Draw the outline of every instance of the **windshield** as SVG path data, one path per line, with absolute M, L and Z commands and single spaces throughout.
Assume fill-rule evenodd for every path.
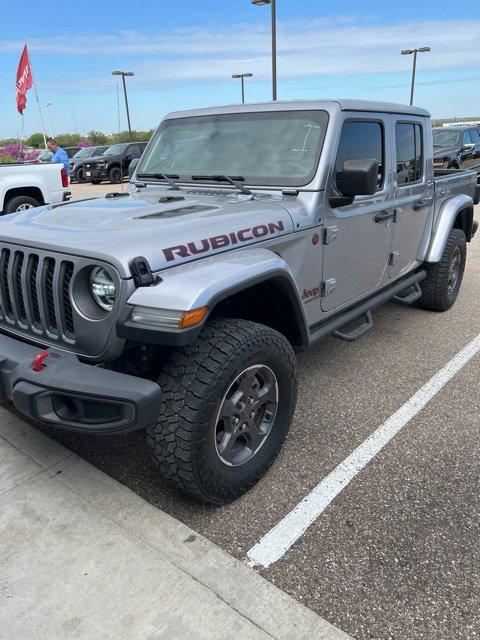
M 433 147 L 454 147 L 458 145 L 460 140 L 461 131 L 448 129 L 433 129 Z
M 94 148 L 88 147 L 87 148 L 83 148 L 78 151 L 77 152 L 73 157 L 76 158 L 85 158 L 91 156 L 93 152 Z
M 252 185 L 281 186 L 304 186 L 312 180 L 315 174 L 326 130 L 329 115 L 324 111 L 272 111 L 266 112 L 203 116 L 166 120 L 160 125 L 139 164 L 137 174 L 165 174 L 177 176 L 180 181 L 191 182 L 193 176 L 230 176 Z
M 123 144 L 116 144 L 111 146 L 107 149 L 103 155 L 118 155 L 123 153 L 126 148 L 127 145 Z

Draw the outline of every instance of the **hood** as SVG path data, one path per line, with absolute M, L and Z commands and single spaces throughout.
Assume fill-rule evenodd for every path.
M 117 197 L 96 198 L 57 205 L 50 205 L 5 216 L 0 219 L 0 239 L 11 243 L 105 261 L 116 267 L 122 277 L 130 277 L 129 264 L 134 257 L 141 256 L 147 259 L 153 271 L 187 262 L 201 257 L 251 244 L 293 231 L 293 223 L 286 209 L 277 202 L 280 198 L 261 196 L 255 199 L 233 192 L 229 195 L 197 195 L 183 191 L 165 190 L 151 193 L 128 194 Z
M 89 158 L 82 159 L 82 161 L 86 164 L 93 163 L 101 161 L 102 162 L 111 159 L 117 159 L 121 157 L 121 154 L 117 154 L 113 155 L 106 156 L 102 155 L 98 156 L 93 156 Z

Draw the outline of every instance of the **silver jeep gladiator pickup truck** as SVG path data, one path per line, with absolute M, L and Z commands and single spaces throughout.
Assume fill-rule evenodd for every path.
M 431 117 L 422 109 L 386 103 L 334 100 L 234 106 L 170 114 L 163 120 L 133 172 L 128 192 L 6 215 L 0 222 L 0 400 L 10 400 L 25 416 L 64 429 L 105 434 L 145 428 L 146 442 L 161 478 L 182 491 L 205 501 L 220 503 L 235 499 L 262 477 L 282 447 L 295 411 L 297 380 L 295 353 L 330 335 L 353 342 L 372 329 L 372 309 L 389 300 L 444 312 L 454 303 L 462 283 L 467 247 L 477 228 L 472 211 L 479 196 L 475 171 L 446 170 L 433 175 Z

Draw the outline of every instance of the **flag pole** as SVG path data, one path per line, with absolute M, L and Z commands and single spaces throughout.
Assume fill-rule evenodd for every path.
M 20 144 L 20 157 L 21 157 L 23 149 L 24 128 L 24 116 L 22 112 L 21 117 L 21 125 Z
M 33 84 L 38 108 L 41 124 L 44 141 L 45 148 L 47 148 L 47 140 L 45 131 L 45 127 L 39 98 L 37 87 L 36 85 L 35 76 L 33 72 L 33 65 L 32 67 L 30 56 L 29 57 L 30 67 L 32 75 Z

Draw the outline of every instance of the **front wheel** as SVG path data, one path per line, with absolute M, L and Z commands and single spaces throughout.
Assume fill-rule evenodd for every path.
M 118 184 L 122 182 L 123 176 L 120 167 L 113 167 L 109 172 L 109 179 L 110 183 L 114 184 Z
M 463 278 L 466 260 L 466 240 L 464 232 L 459 229 L 452 229 L 449 234 L 447 242 L 441 259 L 439 263 L 431 264 L 424 266 L 428 277 L 421 283 L 422 297 L 418 300 L 418 305 L 426 309 L 438 311 L 446 311 L 454 304 L 459 292 Z
M 203 501 L 219 504 L 233 500 L 253 486 L 266 472 L 279 452 L 288 432 L 295 408 L 297 392 L 297 372 L 295 355 L 286 338 L 269 327 L 244 320 L 218 319 L 207 324 L 196 342 L 173 352 L 163 367 L 158 383 L 162 389 L 163 399 L 157 423 L 147 430 L 147 445 L 162 478 L 175 488 Z
M 79 184 L 87 183 L 86 182 L 85 170 L 81 167 L 82 168 L 77 169 L 74 175 L 75 175 L 75 178 Z

